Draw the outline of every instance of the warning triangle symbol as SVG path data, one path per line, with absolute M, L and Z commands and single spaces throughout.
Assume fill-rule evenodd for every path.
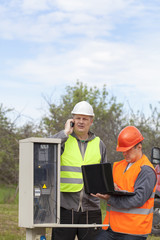
M 47 188 L 45 184 L 43 185 L 43 189 L 46 188 Z

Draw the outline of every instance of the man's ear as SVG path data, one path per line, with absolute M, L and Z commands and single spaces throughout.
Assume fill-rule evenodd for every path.
M 139 150 L 142 150 L 142 144 L 140 143 L 139 142 L 138 146 L 137 146 Z

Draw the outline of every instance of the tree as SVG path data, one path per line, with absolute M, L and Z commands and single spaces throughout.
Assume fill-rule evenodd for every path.
M 35 125 L 33 122 L 28 122 L 26 123 L 22 126 L 18 128 L 17 129 L 17 136 L 19 139 L 23 139 L 33 137 L 42 137 L 46 134 L 44 134 L 40 124 L 39 126 Z
M 141 132 L 144 138 L 143 145 L 143 151 L 150 159 L 151 153 L 151 151 L 153 147 L 160 147 L 160 114 L 158 111 L 157 107 L 152 107 L 152 105 L 150 105 L 150 115 L 147 117 L 145 116 L 143 112 L 137 111 L 135 114 L 131 109 L 130 112 L 130 116 L 128 120 L 129 125 L 135 125 Z
M 0 182 L 3 182 L 8 184 L 17 182 L 18 180 L 18 141 L 15 132 L 15 127 L 13 123 L 7 118 L 7 114 L 13 109 L 5 109 L 1 103 L 0 108 L 0 173 L 1 171 L 0 178 Z
M 0 106 L 0 172 L 1 170 L 0 179 L 0 183 L 13 184 L 18 184 L 19 152 L 19 140 L 22 139 L 32 137 L 48 137 L 53 135 L 60 130 L 64 129 L 64 125 L 67 119 L 72 117 L 71 112 L 76 103 L 83 100 L 88 101 L 93 107 L 95 115 L 94 122 L 91 129 L 94 133 L 102 139 L 107 148 L 108 161 L 111 162 L 118 161 L 123 158 L 121 153 L 116 152 L 117 138 L 121 129 L 128 125 L 134 125 L 139 129 L 144 137 L 143 148 L 145 154 L 150 158 L 152 147 L 156 146 L 160 148 L 160 113 L 157 108 L 150 106 L 150 115 L 146 117 L 143 112 L 137 111 L 135 114 L 130 107 L 128 112 L 126 113 L 122 103 L 117 103 L 116 97 L 110 96 L 105 85 L 100 90 L 96 87 L 89 87 L 78 81 L 73 87 L 69 86 L 66 87 L 66 93 L 60 97 L 60 104 L 57 105 L 46 99 L 49 107 L 47 116 L 43 118 L 38 127 L 32 122 L 27 123 L 21 127 L 16 127 L 16 121 L 9 120 L 8 115 L 13 109 L 5 109 L 1 103 Z
M 64 125 L 67 119 L 71 117 L 71 112 L 75 104 L 80 101 L 85 100 L 89 102 L 93 107 L 95 115 L 94 123 L 92 127 L 92 131 L 103 140 L 107 147 L 107 153 L 109 162 L 115 161 L 116 146 L 117 140 L 117 136 L 121 128 L 126 122 L 123 116 L 123 104 L 116 102 L 116 98 L 112 96 L 110 97 L 105 84 L 101 90 L 95 86 L 89 88 L 81 82 L 77 81 L 74 87 L 68 86 L 66 88 L 66 94 L 62 95 L 60 103 L 58 106 L 48 101 L 49 109 L 49 115 L 43 118 L 43 125 L 47 135 L 50 136 L 54 135 L 57 132 L 64 129 Z M 118 154 L 116 154 L 116 155 L 118 159 Z

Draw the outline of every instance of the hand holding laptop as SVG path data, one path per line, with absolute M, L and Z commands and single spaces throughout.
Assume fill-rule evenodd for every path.
M 100 198 L 107 201 L 107 199 L 108 201 L 111 195 L 107 194 L 99 194 L 101 193 L 93 194 L 91 192 L 90 196 L 91 195 L 95 197 Z M 124 191 L 126 190 L 121 190 L 115 182 L 114 185 L 114 189 L 117 191 Z
M 91 195 L 95 197 L 100 198 L 107 201 L 108 199 L 109 201 L 110 195 L 106 194 L 99 194 L 101 193 L 93 194 L 91 192 L 90 196 Z
M 118 186 L 115 182 L 114 185 L 114 189 L 117 191 L 126 191 L 124 190 L 123 190 L 120 188 Z

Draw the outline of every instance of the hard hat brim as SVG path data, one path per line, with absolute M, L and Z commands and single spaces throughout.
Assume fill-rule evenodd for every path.
M 76 115 L 81 115 L 92 116 L 96 116 L 93 114 L 89 114 L 82 112 L 73 112 L 72 110 L 71 114 Z
M 139 143 L 143 141 L 144 139 L 143 135 L 139 142 L 132 145 L 128 147 L 121 147 L 117 145 L 116 150 L 117 151 L 121 152 L 125 152 L 129 150 Z
M 133 146 L 127 147 L 121 147 L 117 146 L 116 149 L 116 151 L 123 152 L 125 152 L 129 150 L 135 146 L 134 144 Z

